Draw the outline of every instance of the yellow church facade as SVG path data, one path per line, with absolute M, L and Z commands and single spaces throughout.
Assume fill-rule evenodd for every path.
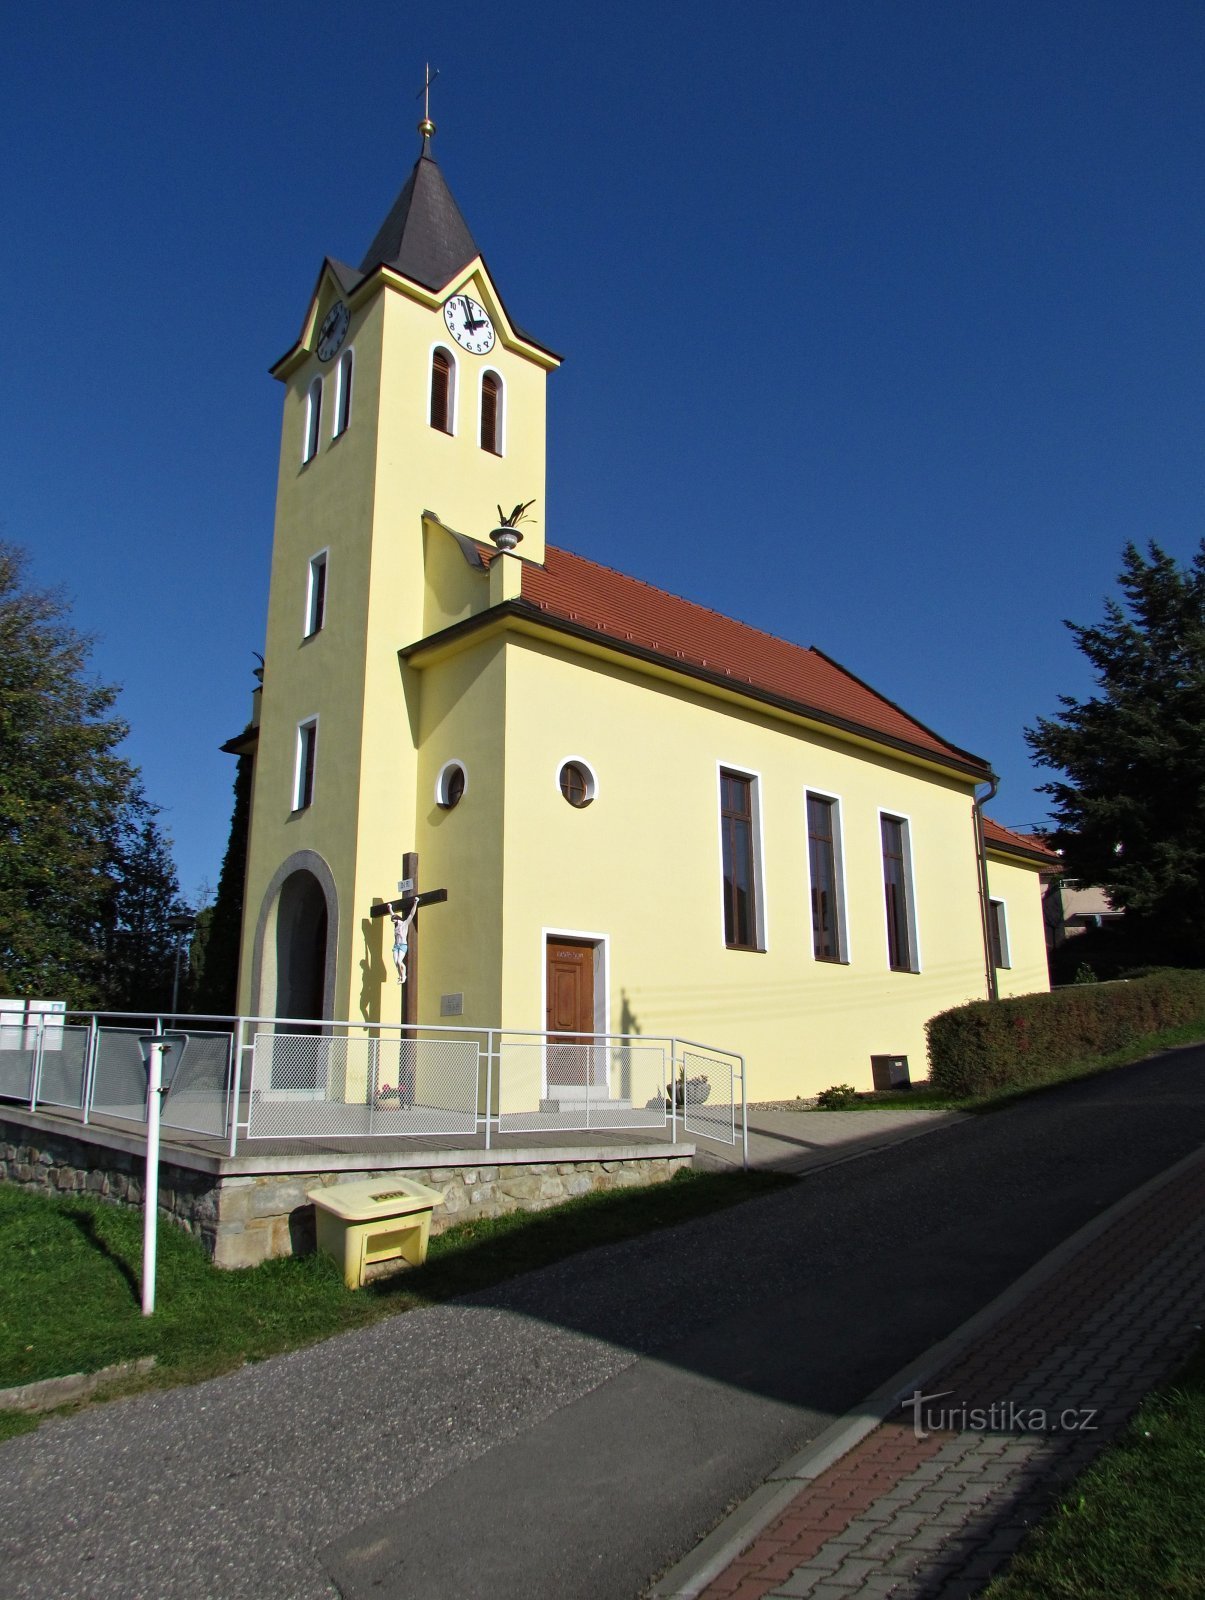
M 742 1053 L 755 1100 L 810 1094 L 839 1081 L 870 1087 L 873 1057 L 908 1057 L 913 1079 L 924 1075 L 924 1022 L 963 1000 L 1047 988 L 1039 876 L 1052 862 L 1044 850 L 983 818 L 976 797 L 994 788 L 988 763 L 946 741 L 819 652 L 776 639 L 565 550 L 544 526 L 546 380 L 560 359 L 514 323 L 433 159 L 427 123 L 419 162 L 359 268 L 325 262 L 298 340 L 273 370 L 285 389 L 264 676 L 252 725 L 235 747 L 255 752 L 239 1003 L 244 1014 L 609 1035 L 684 1035 Z M 418 858 L 414 891 L 446 890 L 418 913 L 417 970 L 404 990 L 395 980 L 386 903 L 413 910 L 402 867 Z M 499 527 L 499 512 L 534 501 L 535 519 Z

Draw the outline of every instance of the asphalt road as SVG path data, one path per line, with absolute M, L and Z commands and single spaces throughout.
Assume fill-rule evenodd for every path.
M 1070 1233 L 1205 1140 L 1205 1050 L 1192 1049 L 1057 1092 L 812 1175 L 791 1190 L 667 1232 L 586 1254 L 463 1301 L 412 1314 L 207 1383 L 96 1408 L 0 1446 L 0 1592 L 10 1600 L 195 1600 L 472 1600 L 633 1599 L 778 1464 L 910 1359 L 963 1321 Z

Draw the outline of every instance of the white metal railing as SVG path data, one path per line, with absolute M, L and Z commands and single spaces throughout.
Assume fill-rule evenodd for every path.
M 78 1112 L 85 1124 L 97 1115 L 145 1127 L 147 1077 L 141 1041 L 148 1035 L 165 1038 L 163 1129 L 219 1141 L 230 1156 L 266 1140 L 305 1141 L 336 1148 L 357 1141 L 440 1137 L 489 1149 L 498 1134 L 648 1130 L 701 1137 L 740 1147 L 747 1163 L 746 1080 L 744 1058 L 733 1052 L 670 1036 L 547 1033 L 531 1030 L 322 1021 L 271 1017 L 181 1017 L 107 1013 L 55 1013 L 0 1027 L 0 1099 Z

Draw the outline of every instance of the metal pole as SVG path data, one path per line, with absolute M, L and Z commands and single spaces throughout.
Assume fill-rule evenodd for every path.
M 490 1029 L 487 1033 L 485 1113 L 485 1148 L 488 1152 L 491 1148 L 491 1114 L 493 1067 L 494 1031 Z
M 245 1018 L 239 1017 L 233 1039 L 233 1057 L 228 1106 L 229 1156 L 232 1160 L 237 1152 L 237 1135 L 239 1108 L 241 1096 L 241 1086 L 242 1064 L 245 1033 Z
M 144 1186 L 144 1217 L 142 1291 L 142 1316 L 150 1316 L 154 1313 L 157 1245 L 157 1213 L 161 1099 L 162 1089 L 162 1052 L 168 1046 L 162 1036 L 147 1040 L 148 1076 L 146 1167 Z
M 38 1015 L 34 1024 L 36 1031 L 33 1053 L 34 1058 L 31 1067 L 29 1109 L 31 1113 L 36 1111 L 38 1090 L 42 1064 L 43 1030 L 42 1016 Z M 26 1034 L 28 1038 L 28 1029 L 32 1021 L 27 1010 L 25 1020 Z
M 738 1057 L 740 1064 L 742 1129 L 742 1153 L 743 1169 L 747 1171 L 749 1166 L 748 1145 L 747 1094 L 745 1068 L 745 1061 L 743 1057 Z
M 82 1100 L 82 1119 L 85 1126 L 89 1123 L 95 1080 L 96 1060 L 98 1049 L 99 1032 L 97 1016 L 93 1012 L 89 1019 L 84 1070 L 84 1076 Z
M 671 1053 L 669 1083 L 669 1094 L 671 1118 L 671 1143 L 677 1143 L 677 1039 L 672 1039 L 671 1044 Z

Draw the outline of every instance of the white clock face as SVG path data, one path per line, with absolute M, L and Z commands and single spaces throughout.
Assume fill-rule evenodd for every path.
M 465 350 L 483 356 L 492 349 L 495 341 L 495 330 L 488 314 L 480 304 L 466 295 L 459 294 L 446 301 L 444 308 L 444 319 L 448 330 L 454 340 Z
M 324 362 L 329 361 L 341 346 L 349 325 L 350 315 L 348 308 L 344 302 L 338 301 L 330 308 L 320 327 L 316 349 L 319 359 Z

